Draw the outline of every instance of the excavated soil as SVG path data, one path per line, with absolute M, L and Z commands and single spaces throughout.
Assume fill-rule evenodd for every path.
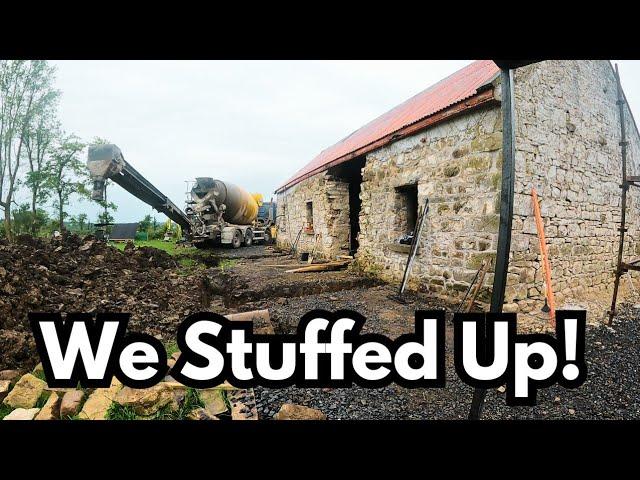
M 127 247 L 124 252 L 96 240 L 91 236 L 83 238 L 73 235 L 66 235 L 59 239 L 43 239 L 20 235 L 13 244 L 0 240 L 0 370 L 10 368 L 30 368 L 39 362 L 28 322 L 28 312 L 58 312 L 64 315 L 70 312 L 125 312 L 131 314 L 129 330 L 148 333 L 170 341 L 174 337 L 177 326 L 186 316 L 197 311 L 208 310 L 220 313 L 230 313 L 248 310 L 243 305 L 248 302 L 267 308 L 289 297 L 303 296 L 312 293 L 331 292 L 374 284 L 373 280 L 344 271 L 328 272 L 313 275 L 285 273 L 286 268 L 268 267 L 276 263 L 298 266 L 297 262 L 264 246 L 255 246 L 234 250 L 224 248 L 197 252 L 192 255 L 195 265 L 183 266 L 179 261 L 188 254 L 179 253 L 176 258 L 163 251 L 149 247 L 133 248 Z
M 177 261 L 164 251 L 146 247 L 122 252 L 90 237 L 83 239 L 70 235 L 55 241 L 22 236 L 13 244 L 0 241 L 0 353 L 0 368 L 29 368 L 38 362 L 27 316 L 28 312 L 131 312 L 130 329 L 156 334 L 174 332 L 172 324 L 200 307 L 200 290 L 192 285 L 199 280 L 180 275 Z
M 278 305 L 287 299 L 299 297 L 306 297 L 318 294 L 375 286 L 379 282 L 372 278 L 362 276 L 347 270 L 306 273 L 288 273 L 288 271 L 306 265 L 293 260 L 288 256 L 273 254 L 269 256 L 256 257 L 253 253 L 239 260 L 229 269 L 225 269 L 219 276 L 210 277 L 215 286 L 211 293 L 221 295 L 224 306 L 233 309 L 247 310 L 248 306 L 259 308 L 271 308 L 274 304 Z

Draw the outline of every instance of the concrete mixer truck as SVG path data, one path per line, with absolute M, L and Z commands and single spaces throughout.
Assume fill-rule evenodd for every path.
M 100 201 L 105 199 L 106 181 L 110 179 L 138 198 L 180 225 L 187 240 L 200 249 L 220 245 L 229 245 L 235 248 L 251 245 L 255 242 L 272 243 L 275 227 L 275 202 L 263 203 L 260 197 L 252 195 L 240 187 L 230 183 L 208 177 L 200 177 L 196 178 L 184 211 L 178 207 L 128 163 L 117 146 L 112 144 L 89 145 L 87 164 L 93 184 L 92 199 Z

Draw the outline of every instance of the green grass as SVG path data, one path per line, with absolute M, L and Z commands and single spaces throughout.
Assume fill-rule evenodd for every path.
M 232 409 L 231 401 L 230 401 L 226 391 L 222 390 L 222 397 L 224 401 L 227 408 L 229 414 L 231 413 Z
M 0 420 L 1 420 L 6 416 L 12 411 L 13 411 L 13 408 L 9 406 L 4 404 L 5 403 L 0 403 Z
M 133 244 L 137 247 L 152 247 L 166 252 L 172 255 L 188 255 L 199 251 L 194 247 L 188 247 L 178 246 L 175 241 L 165 241 L 158 239 L 153 240 L 135 240 Z M 114 247 L 122 251 L 126 247 L 126 242 L 109 242 L 109 245 Z
M 219 267 L 221 271 L 224 271 L 226 267 L 226 269 L 231 268 L 237 264 L 239 260 L 231 259 L 222 259 L 219 264 L 218 267 Z
M 207 269 L 207 265 L 215 265 L 215 257 L 217 256 L 206 250 L 200 250 L 194 247 L 189 247 L 177 246 L 174 241 L 166 242 L 159 240 L 137 240 L 133 243 L 137 247 L 152 247 L 166 252 L 175 257 L 180 267 L 177 273 L 183 276 L 187 276 L 198 273 L 199 271 Z M 223 258 L 219 263 L 218 268 L 223 271 L 236 265 L 239 260 L 233 259 L 227 259 Z M 121 242 L 117 243 L 111 242 L 110 245 L 122 251 L 124 250 L 126 244 Z
M 45 391 L 43 391 L 36 403 L 35 407 L 40 409 L 44 407 L 44 406 L 48 400 L 51 394 L 51 392 Z
M 155 420 L 182 420 L 186 419 L 190 412 L 195 409 L 204 407 L 204 404 L 201 399 L 197 390 L 190 388 L 186 391 L 185 399 L 178 409 L 174 411 L 168 406 L 161 409 L 152 417 Z
M 176 272 L 180 276 L 186 277 L 198 274 L 205 270 L 206 270 L 207 266 L 202 263 L 200 263 L 196 260 L 188 258 L 178 258 L 179 267 Z
M 186 257 L 182 257 L 178 259 L 178 263 L 183 267 L 193 267 L 197 265 L 199 263 L 194 258 Z
M 141 247 L 145 246 L 154 248 L 165 251 L 170 254 L 173 255 L 177 253 L 185 252 L 191 250 L 197 250 L 192 247 L 185 248 L 181 247 L 177 247 L 175 242 L 171 241 L 166 242 L 162 240 L 157 239 L 155 240 L 137 240 L 133 242 L 136 247 Z M 110 242 L 109 244 L 120 250 L 124 250 L 126 243 L 122 242 Z
M 110 406 L 107 412 L 106 417 L 107 420 L 135 420 L 139 419 L 131 407 L 123 406 L 114 402 Z
M 179 349 L 176 341 L 169 341 L 165 345 L 164 344 L 167 355 L 167 359 L 172 357 L 171 356 L 175 353 L 179 351 Z
M 165 406 L 153 415 L 148 417 L 143 417 L 136 414 L 131 407 L 123 406 L 114 402 L 110 406 L 106 416 L 107 420 L 182 420 L 186 419 L 190 412 L 194 409 L 204 407 L 204 405 L 197 390 L 190 388 L 186 392 L 185 399 L 177 410 L 172 410 L 170 405 Z

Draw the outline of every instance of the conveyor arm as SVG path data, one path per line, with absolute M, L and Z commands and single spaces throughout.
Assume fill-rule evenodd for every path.
M 87 164 L 93 184 L 92 200 L 104 200 L 105 183 L 106 179 L 110 179 L 138 198 L 180 225 L 184 230 L 191 230 L 192 224 L 187 215 L 129 164 L 125 161 L 121 151 L 116 145 L 111 144 L 89 145 Z

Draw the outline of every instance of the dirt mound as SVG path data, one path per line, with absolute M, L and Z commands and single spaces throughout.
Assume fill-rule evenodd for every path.
M 200 291 L 193 281 L 179 275 L 177 262 L 166 252 L 149 247 L 129 249 L 125 253 L 98 241 L 92 236 L 65 235 L 58 239 L 44 239 L 23 235 L 10 244 L 0 239 L 0 369 L 19 367 L 37 362 L 27 316 L 28 312 L 90 312 L 119 311 L 132 313 L 130 329 L 156 334 L 173 333 L 173 323 L 199 308 Z
M 5 330 L 0 330 L 0 370 L 7 368 L 21 368 L 25 366 L 32 368 L 38 361 L 34 355 L 36 349 L 34 339 L 30 332 L 25 331 Z

